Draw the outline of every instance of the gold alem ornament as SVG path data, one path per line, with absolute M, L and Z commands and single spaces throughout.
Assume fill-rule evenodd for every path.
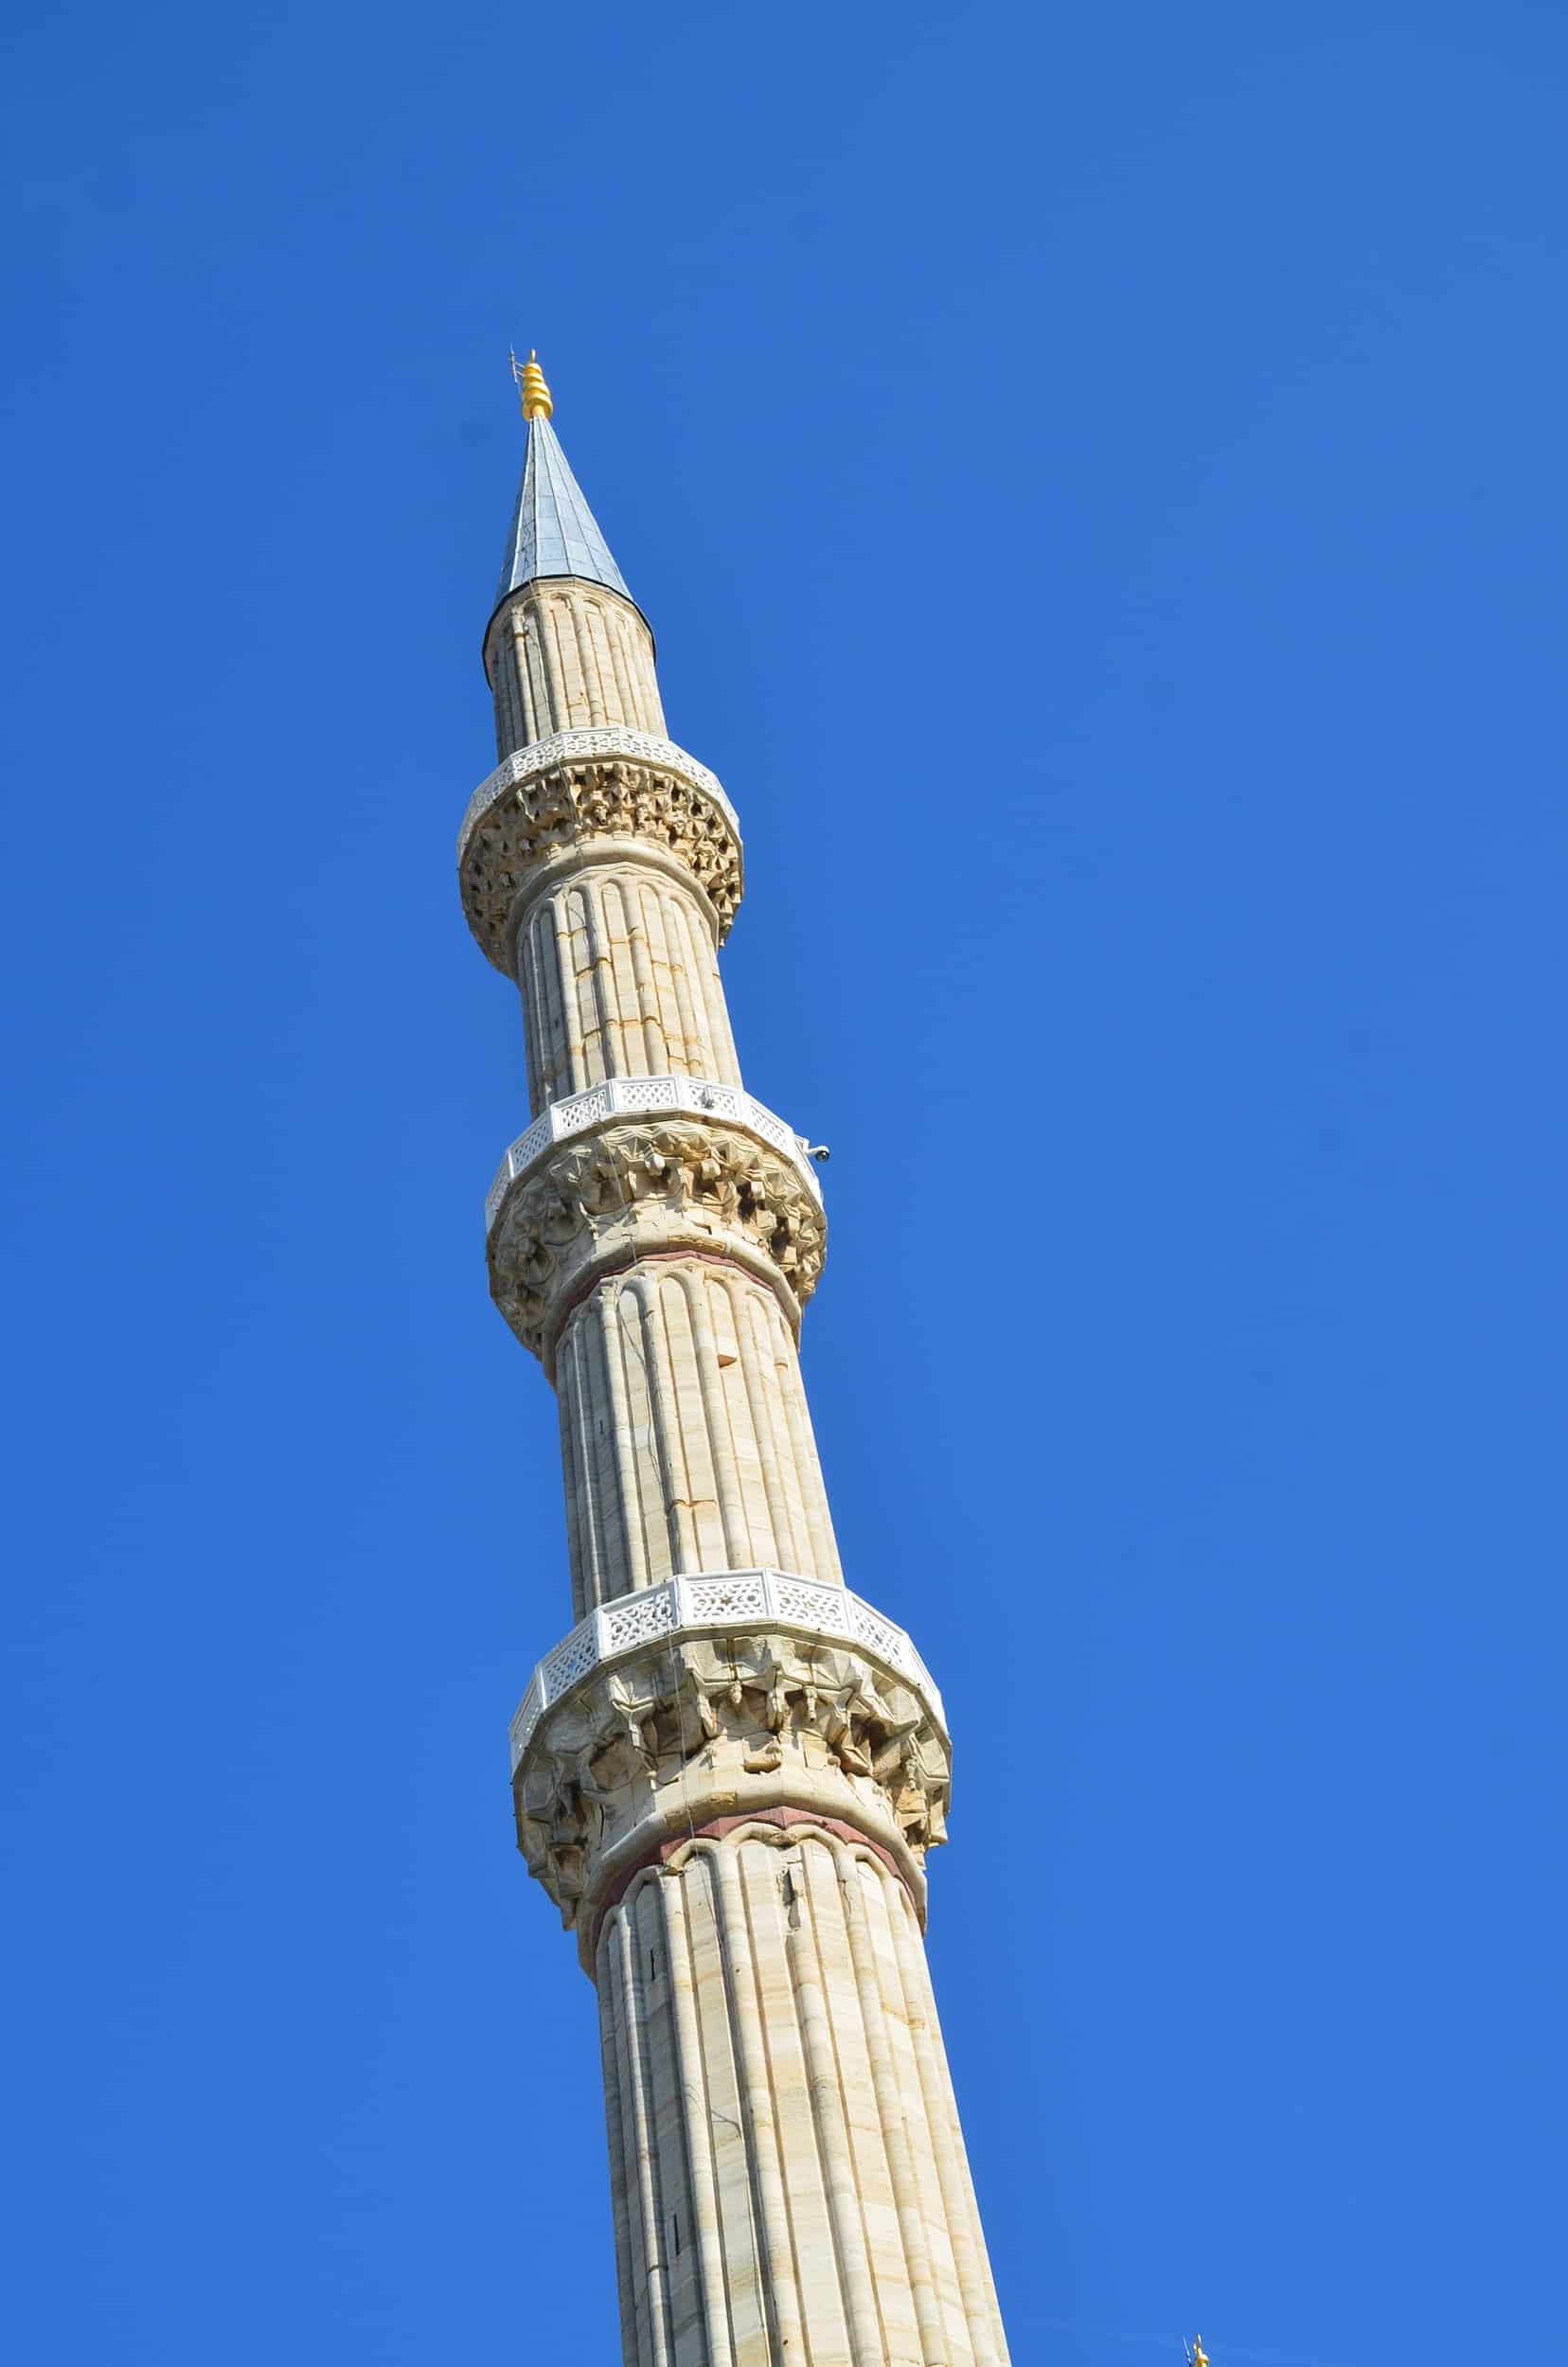
M 1196 2335 L 1190 2347 L 1184 2345 L 1188 2367 L 1209 2367 L 1208 2356 L 1203 2347 L 1201 2336 Z
M 527 362 L 520 365 L 514 349 L 510 355 L 512 375 L 518 387 L 523 417 L 528 422 L 537 417 L 553 418 L 553 400 L 538 361 L 536 349 L 531 349 Z

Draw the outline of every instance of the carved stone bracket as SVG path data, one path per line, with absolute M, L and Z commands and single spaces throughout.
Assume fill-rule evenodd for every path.
M 706 895 L 716 914 L 722 943 L 740 900 L 743 880 L 740 840 L 736 817 L 716 777 L 674 744 L 633 731 L 606 727 L 564 733 L 514 753 L 480 787 L 469 808 L 458 841 L 459 883 L 469 926 L 490 961 L 508 976 L 515 976 L 508 917 L 531 872 L 554 854 L 593 839 L 643 838 L 681 862 Z
M 890 1857 L 923 1909 L 925 1851 L 944 1841 L 951 1785 L 951 1748 L 937 1709 L 920 1682 L 881 1662 L 864 1646 L 774 1624 L 662 1637 L 590 1669 L 539 1717 L 515 1768 L 514 1789 L 519 1847 L 570 1928 L 579 1928 L 590 1965 L 596 1915 L 628 1870 L 650 1860 L 669 1838 L 723 1817 L 759 1815 L 779 1807 L 851 1825 Z
M 690 1251 L 732 1255 L 780 1290 L 793 1323 L 815 1289 L 825 1261 L 827 1227 L 819 1199 L 800 1168 L 738 1128 L 721 1122 L 674 1117 L 607 1124 L 583 1139 L 561 1144 L 500 1196 L 491 1218 L 488 1244 L 491 1294 L 512 1331 L 533 1352 L 547 1360 L 555 1329 L 597 1275 L 646 1256 Z

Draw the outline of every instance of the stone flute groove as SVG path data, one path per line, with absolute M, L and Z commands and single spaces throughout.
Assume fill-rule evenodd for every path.
M 774 1294 L 730 1266 L 648 1263 L 600 1285 L 567 1324 L 556 1359 L 575 1613 L 682 1573 L 775 1565 L 838 1582 L 842 1572 L 793 1338 Z
M 681 2068 L 664 2121 L 655 2121 L 656 2178 L 621 2146 L 612 2172 L 617 2224 L 624 2214 L 634 2280 L 629 2367 L 657 2367 L 654 2328 L 668 2326 L 673 2367 L 769 2367 L 781 2358 L 835 2367 L 1000 2367 L 1007 2355 L 990 2278 L 976 2267 L 977 2209 L 968 2177 L 953 2174 L 947 2067 L 914 1913 L 903 1886 L 870 1852 L 806 1824 L 786 1832 L 749 1826 L 717 1841 L 700 1835 L 663 1866 L 641 1875 L 605 1921 L 597 1949 L 601 2022 L 616 2059 L 671 2055 Z M 668 2311 L 659 2280 L 668 2261 Z
M 699 890 L 640 863 L 601 863 L 545 889 L 529 903 L 518 927 L 515 967 L 524 1000 L 530 1100 L 533 1110 L 612 1077 L 683 1073 L 739 1085 L 739 1071 L 718 972 L 714 921 Z
M 565 730 L 624 722 L 640 731 L 662 736 L 666 723 L 656 677 L 652 635 L 633 605 L 610 591 L 559 579 L 527 587 L 497 612 L 486 635 L 485 657 L 496 707 L 498 755 L 504 757 L 516 749 Z
M 924 1952 L 927 1853 L 946 1841 L 952 1749 L 941 1698 L 912 1639 L 845 1582 L 799 1361 L 798 1337 L 827 1255 L 818 1151 L 743 1086 L 718 961 L 744 885 L 739 824 L 714 774 L 668 739 L 651 634 L 564 459 L 543 374 L 532 358 L 517 371 L 529 436 L 485 651 L 500 761 L 468 805 L 457 845 L 463 913 L 486 957 L 521 990 L 530 1123 L 507 1150 L 484 1211 L 491 1296 L 557 1393 L 574 1625 L 536 1665 L 510 1734 L 516 1839 L 597 1987 L 623 2367 L 1007 2367 L 1007 2354 Z

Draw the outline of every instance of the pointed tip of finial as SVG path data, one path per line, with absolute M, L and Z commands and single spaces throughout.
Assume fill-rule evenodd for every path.
M 519 365 L 514 349 L 511 355 L 512 373 L 519 389 L 521 407 L 525 419 L 530 421 L 537 417 L 550 418 L 553 414 L 553 401 L 542 370 L 537 361 L 537 350 L 531 348 L 527 363 Z

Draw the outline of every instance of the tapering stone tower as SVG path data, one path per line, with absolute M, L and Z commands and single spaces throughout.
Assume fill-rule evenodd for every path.
M 458 841 L 463 907 L 482 949 L 523 991 L 532 1123 L 508 1153 L 486 1205 L 491 1294 L 559 1397 L 575 1627 L 535 1669 L 510 1734 L 522 1854 L 560 1908 L 598 1995 L 626 2367 L 1006 2367 L 1007 2352 L 922 1948 L 926 1849 L 943 1839 L 950 1748 L 938 1691 L 901 1628 L 845 1587 L 797 1360 L 800 1317 L 823 1270 L 826 1230 L 816 1169 L 804 1140 L 742 1088 L 716 958 L 741 896 L 737 817 L 714 775 L 666 738 L 651 637 L 566 464 L 533 361 L 518 373 L 529 435 L 523 483 L 484 653 L 497 718 L 500 765 L 474 795 Z

